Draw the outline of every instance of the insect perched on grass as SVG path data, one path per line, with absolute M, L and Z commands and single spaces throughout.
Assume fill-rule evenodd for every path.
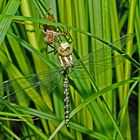
M 60 64 L 56 67 L 48 72 L 43 72 L 30 75 L 20 78 L 12 80 L 5 81 L 5 82 L 0 84 L 0 92 L 9 93 L 10 93 L 10 97 L 9 95 L 2 100 L 0 100 L 0 104 L 6 101 L 9 102 L 16 98 L 15 92 L 22 92 L 24 91 L 26 93 L 28 89 L 28 93 L 29 92 L 28 96 L 31 95 L 33 90 L 39 91 L 41 87 L 45 88 L 48 93 L 51 93 L 59 84 L 61 78 L 63 77 L 64 96 L 64 100 L 65 106 L 64 104 L 65 114 L 65 118 L 66 126 L 69 127 L 69 116 L 70 110 L 69 83 L 69 77 L 73 78 L 74 77 L 84 77 L 84 75 L 89 76 L 90 71 L 92 72 L 92 76 L 98 75 L 106 70 L 110 69 L 123 61 L 123 57 L 122 56 L 118 54 L 119 55 L 106 56 L 106 58 L 101 60 L 96 59 L 96 57 L 101 57 L 101 56 L 104 51 L 104 47 L 90 53 L 86 56 L 81 59 L 77 60 L 74 60 L 72 55 L 73 51 L 73 48 L 71 44 L 65 41 L 62 41 L 59 46 L 55 51 L 59 58 Z M 133 36 L 131 34 L 127 34 L 118 40 L 114 42 L 108 43 L 113 45 L 116 46 L 121 44 L 122 48 Z M 15 89 L 16 88 L 11 88 L 18 84 L 18 86 L 20 82 L 20 87 Z M 107 47 L 106 50 L 110 50 L 112 48 Z M 114 59 L 118 59 L 117 63 L 115 63 Z M 109 64 L 111 63 L 107 63 L 111 61 L 113 63 Z
M 70 44 L 72 43 L 72 38 L 69 32 L 69 31 L 68 27 L 67 29 L 63 27 L 58 26 L 56 27 L 53 25 L 44 24 L 41 26 L 41 30 L 45 35 L 44 39 L 47 44 L 52 48 L 54 48 L 52 49 L 54 50 L 47 53 L 53 52 L 54 52 L 54 51 L 56 48 L 57 45 L 58 47 L 63 40 L 64 40 Z M 56 21 L 53 15 L 49 13 L 47 13 L 45 17 L 48 20 L 54 22 Z

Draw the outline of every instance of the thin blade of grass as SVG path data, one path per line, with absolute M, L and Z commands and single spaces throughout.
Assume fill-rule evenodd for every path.
M 15 13 L 16 13 L 18 9 L 20 4 L 20 0 L 15 0 L 17 1 L 13 0 L 10 0 L 3 11 L 3 14 L 1 15 L 15 15 Z M 11 24 L 12 20 L 13 19 L 1 19 L 0 22 L 0 47 L 8 30 Z

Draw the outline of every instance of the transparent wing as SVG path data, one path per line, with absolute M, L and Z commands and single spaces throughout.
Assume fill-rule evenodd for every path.
M 4 82 L 0 84 L 0 93 L 5 95 L 5 98 L 1 98 L 0 101 L 0 103 L 4 103 L 4 101 L 17 102 L 17 100 L 21 100 L 20 101 L 31 98 L 31 99 L 36 98 L 37 98 L 38 95 L 36 94 L 39 94 L 41 89 L 42 88 L 46 90 L 46 94 L 49 93 L 51 93 L 58 84 L 60 80 L 62 75 L 63 75 L 63 72 L 61 68 L 57 68 L 57 69 L 52 70 L 48 72 L 41 72 L 37 74 L 34 74 L 30 75 L 20 78 L 12 80 L 9 80 Z M 33 94 L 35 94 L 35 97 L 33 97 Z
M 107 70 L 110 69 L 114 68 L 117 65 L 124 61 L 124 57 L 119 54 L 116 54 L 114 55 L 111 48 L 107 46 L 105 46 L 99 49 L 94 52 L 90 53 L 86 56 L 79 60 L 75 61 L 71 71 L 72 71 L 70 75 L 73 77 L 80 78 L 85 78 L 87 77 L 87 73 L 85 69 L 86 69 L 91 72 L 92 72 L 93 77 L 94 75 L 98 75 Z M 132 34 L 128 34 L 126 35 L 121 37 L 120 39 L 110 43 L 108 44 L 114 44 L 112 45 L 117 46 L 119 45 L 122 49 L 124 45 L 126 45 L 127 42 L 135 36 Z M 110 55 L 109 53 L 110 51 Z
M 84 59 L 82 59 L 75 61 L 73 67 L 72 67 L 70 76 L 78 78 L 86 78 L 87 76 L 87 71 L 85 70 L 91 71 L 93 75 L 97 75 L 101 74 L 101 73 L 106 71 L 106 70 L 114 68 L 115 66 L 123 62 L 124 60 L 124 58 L 120 55 L 114 56 L 116 55 L 111 55 L 105 56 L 106 54 L 104 56 L 105 58 L 104 59 L 101 57 L 97 57 L 99 58 L 95 57 L 100 54 L 99 53 L 97 54 L 96 55 L 97 51 L 96 50 L 96 54 L 95 52 L 90 53 L 88 56 L 84 57 Z M 103 50 L 101 48 L 100 51 L 98 50 L 99 52 Z M 103 53 L 101 53 L 102 55 L 100 56 L 103 56 Z M 116 60 L 118 61 L 115 61 Z
M 135 34 L 131 33 L 127 33 L 129 34 L 124 35 L 119 39 L 113 42 L 109 43 L 110 44 L 116 47 L 121 46 L 119 47 L 123 50 L 125 48 L 123 48 L 127 43 L 129 41 L 133 38 L 134 38 Z

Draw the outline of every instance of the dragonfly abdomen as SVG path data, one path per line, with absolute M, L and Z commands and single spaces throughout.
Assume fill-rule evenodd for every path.
M 68 75 L 65 75 L 64 78 L 63 83 L 64 81 L 63 85 L 64 89 L 64 103 L 65 117 L 65 122 L 67 127 L 69 127 L 69 120 L 70 106 L 70 101 L 69 88 L 69 82 Z

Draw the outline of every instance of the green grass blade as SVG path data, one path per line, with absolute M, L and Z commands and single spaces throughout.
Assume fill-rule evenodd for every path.
M 5 15 L 15 15 L 15 13 L 16 13 L 18 9 L 20 4 L 20 0 L 15 0 L 17 1 L 13 0 L 10 0 L 7 4 L 5 8 L 6 9 L 4 9 L 2 14 Z M 12 21 L 12 19 L 1 19 L 0 22 L 0 36 L 1 34 L 0 39 L 0 45 L 1 45 L 8 30 Z

